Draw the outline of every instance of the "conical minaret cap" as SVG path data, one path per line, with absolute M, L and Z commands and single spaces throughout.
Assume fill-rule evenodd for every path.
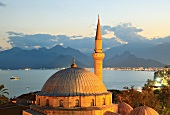
M 98 14 L 98 21 L 96 33 L 96 38 L 94 39 L 99 40 L 103 39 L 102 38 L 101 30 L 100 23 L 100 18 Z

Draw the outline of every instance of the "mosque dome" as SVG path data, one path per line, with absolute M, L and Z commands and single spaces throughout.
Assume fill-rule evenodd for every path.
M 145 106 L 141 106 L 139 107 L 138 107 L 132 110 L 129 114 L 130 115 L 159 115 L 155 110 L 149 107 Z
M 130 105 L 124 102 L 119 102 L 118 105 L 118 113 L 122 115 L 128 115 L 133 109 Z
M 100 81 L 100 80 L 96 75 L 89 71 L 85 69 L 81 68 L 72 67 L 67 69 L 61 70 L 52 75 L 46 82 L 42 88 L 41 92 L 37 95 L 48 96 L 82 96 L 95 95 L 108 93 L 106 88 L 102 81 Z

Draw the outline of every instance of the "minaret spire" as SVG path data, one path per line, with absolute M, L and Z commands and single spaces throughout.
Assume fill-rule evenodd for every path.
M 95 50 L 94 48 L 95 53 L 102 53 L 102 37 L 100 23 L 100 19 L 98 14 L 98 20 L 96 32 L 95 43 Z
M 96 38 L 94 39 L 99 39 L 97 40 L 102 39 L 101 29 L 100 24 L 100 18 L 98 14 L 98 21 L 96 33 Z
M 95 43 L 95 47 L 94 51 L 96 51 L 92 54 L 94 61 L 94 73 L 98 76 L 101 81 L 102 81 L 103 77 L 102 79 L 103 64 L 103 60 L 105 55 L 102 51 L 102 37 L 100 23 L 100 19 L 98 15 L 98 20 L 96 32 Z

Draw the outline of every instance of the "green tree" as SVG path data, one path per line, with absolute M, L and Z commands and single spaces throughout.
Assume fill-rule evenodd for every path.
M 5 88 L 3 84 L 0 84 L 0 104 L 4 103 L 10 100 L 5 96 L 5 94 L 9 95 L 10 94 L 6 91 L 9 90 Z
M 166 114 L 168 112 L 170 112 L 170 86 L 165 86 L 163 87 L 162 87 L 158 95 L 158 99 L 160 100 L 160 105 L 163 113 Z
M 170 85 L 170 80 L 166 81 L 168 82 L 168 85 Z
M 146 85 L 148 87 L 144 87 L 142 91 L 143 92 L 140 92 L 134 89 L 134 86 L 131 86 L 131 88 L 126 87 L 126 90 L 122 91 L 120 95 L 122 99 L 122 101 L 126 102 L 127 103 L 133 107 L 133 108 L 137 107 L 141 105 L 145 105 L 151 107 L 156 110 L 159 110 L 159 101 L 156 95 L 155 96 L 153 89 L 152 91 L 150 87 Z

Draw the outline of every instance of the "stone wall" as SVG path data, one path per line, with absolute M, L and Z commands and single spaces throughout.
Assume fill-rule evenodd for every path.
M 78 107 L 89 107 L 93 106 L 102 107 L 104 105 L 110 105 L 112 102 L 112 95 L 111 93 L 108 93 L 99 95 L 85 96 L 75 96 L 63 97 L 43 96 L 37 95 L 36 97 L 37 103 L 35 104 L 42 107 L 44 106 L 48 106 L 56 108 L 57 107 L 62 107 L 60 104 L 61 99 L 63 103 L 63 109 L 64 108 L 73 108 L 77 106 Z M 75 104 L 78 103 L 78 106 Z

